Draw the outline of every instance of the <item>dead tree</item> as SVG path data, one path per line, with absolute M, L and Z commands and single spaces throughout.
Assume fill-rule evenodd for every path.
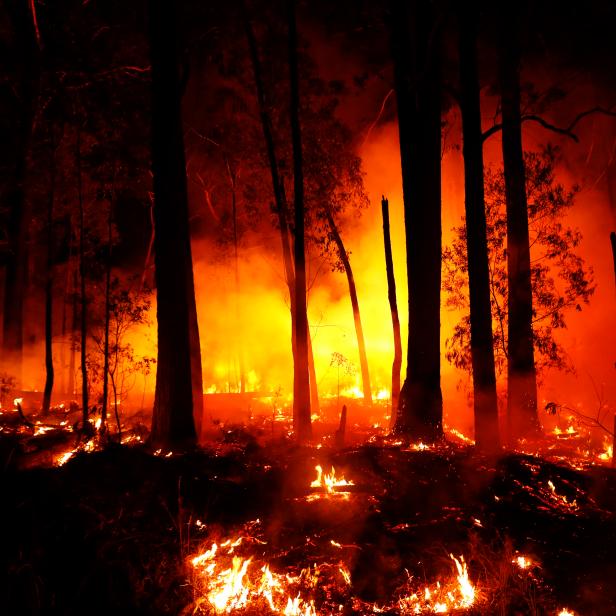
M 391 407 L 390 429 L 394 428 L 396 423 L 400 390 L 400 377 L 402 361 L 402 348 L 400 326 L 397 303 L 396 289 L 390 231 L 389 208 L 388 198 L 382 197 L 382 207 L 383 229 L 387 281 L 388 285 L 388 298 L 392 321 L 394 348 L 394 356 L 392 366 Z
M 495 450 L 499 445 L 498 413 L 492 323 L 486 216 L 485 210 L 484 189 L 483 140 L 482 134 L 480 102 L 480 88 L 477 64 L 477 52 L 476 33 L 478 13 L 474 0 L 467 6 L 459 8 L 459 22 L 460 105 L 462 118 L 464 170 L 465 176 L 465 205 L 470 308 L 470 338 L 473 384 L 473 396 L 475 427 L 475 440 L 479 448 Z
M 431 440 L 442 438 L 442 397 L 440 383 L 440 303 L 441 277 L 441 113 L 440 38 L 436 7 L 429 3 L 391 0 L 390 24 L 394 65 L 394 82 L 397 100 L 405 224 L 409 310 L 407 373 L 400 395 L 396 430 L 405 435 Z
M 506 0 L 502 14 L 501 45 L 499 52 L 499 71 L 502 117 L 502 143 L 507 219 L 508 333 L 508 386 L 508 431 L 511 439 L 540 433 L 537 409 L 537 388 L 532 326 L 533 310 L 527 201 L 521 127 L 518 22 L 517 5 L 510 0 Z
M 324 212 L 327 220 L 332 239 L 336 245 L 339 258 L 342 264 L 347 278 L 357 340 L 361 371 L 364 402 L 368 405 L 372 404 L 371 384 L 365 342 L 357 293 L 355 282 L 349 258 L 330 208 L 325 208 Z
M 152 73 L 152 161 L 154 200 L 155 240 L 155 276 L 157 291 L 158 357 L 151 439 L 153 444 L 162 447 L 191 446 L 196 439 L 195 419 L 201 420 L 203 399 L 201 382 L 202 378 L 189 226 L 186 172 L 180 100 L 181 88 L 178 67 L 175 4 L 161 0 L 148 0 L 148 28 Z

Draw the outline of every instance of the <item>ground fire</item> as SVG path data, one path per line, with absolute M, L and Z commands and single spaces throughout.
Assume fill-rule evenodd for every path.
M 0 8 L 0 523 L 0 614 L 64 614 L 353 616 L 421 614 L 595 616 L 616 614 L 616 327 L 616 37 L 616 6 L 608 0 L 590 0 L 586 4 L 423 0 L 231 0 L 227 2 L 6 0 Z

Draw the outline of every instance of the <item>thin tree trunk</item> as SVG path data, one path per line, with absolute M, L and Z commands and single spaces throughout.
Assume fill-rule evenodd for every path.
M 348 283 L 350 297 L 351 301 L 358 347 L 361 371 L 364 400 L 365 404 L 372 405 L 372 400 L 371 387 L 365 342 L 357 293 L 353 274 L 349 259 L 339 232 L 330 209 L 326 208 L 325 213 L 331 233 L 337 248 L 339 256 L 344 268 Z
M 518 37 L 517 26 L 518 21 L 517 7 L 509 0 L 504 4 L 500 57 L 500 77 L 502 120 L 502 143 L 507 215 L 508 330 L 508 426 L 510 440 L 540 433 L 537 409 L 537 389 L 533 342 L 532 319 L 532 293 L 528 217 L 521 126 Z
M 390 232 L 389 209 L 388 199 L 383 197 L 381 202 L 382 206 L 383 230 L 387 280 L 388 286 L 388 297 L 392 321 L 393 336 L 394 342 L 394 357 L 392 365 L 391 408 L 390 429 L 394 428 L 396 424 L 398 412 L 398 404 L 400 392 L 400 379 L 402 360 L 402 349 L 400 325 L 398 312 L 396 290 Z
M 487 450 L 496 450 L 499 446 L 499 430 L 490 292 L 487 233 L 484 193 L 484 174 L 480 101 L 480 88 L 477 66 L 476 23 L 478 19 L 478 12 L 473 0 L 470 6 L 460 8 L 459 19 L 460 103 L 462 118 L 464 169 L 465 173 L 465 203 L 470 309 L 470 324 L 475 430 L 475 439 L 478 447 Z
M 79 228 L 80 232 L 79 241 L 79 266 L 80 290 L 80 358 L 82 385 L 82 411 L 83 433 L 87 437 L 92 431 L 89 421 L 88 383 L 87 362 L 87 306 L 86 283 L 85 260 L 85 230 L 84 207 L 82 185 L 81 152 L 81 127 L 77 127 L 76 156 L 77 186 L 79 210 Z
M 395 86 L 397 101 L 405 219 L 409 312 L 409 324 L 407 370 L 399 401 L 399 412 L 396 430 L 406 435 L 431 440 L 442 438 L 442 397 L 440 383 L 440 303 L 441 271 L 441 114 L 440 91 L 440 38 L 433 5 L 422 2 L 407 3 L 403 0 L 393 0 L 391 20 Z
M 304 228 L 305 221 L 304 188 L 301 131 L 299 115 L 300 108 L 295 5 L 295 0 L 288 0 L 289 21 L 290 120 L 293 151 L 294 191 L 294 223 L 295 302 L 296 312 L 295 325 L 296 355 L 294 363 L 294 394 L 293 398 L 294 430 L 299 442 L 304 442 L 310 438 L 312 433 L 311 424 L 309 374 L 308 363 L 308 333 L 306 281 L 305 246 Z
M 280 176 L 275 146 L 262 78 L 262 73 L 256 39 L 244 5 L 244 23 L 253 72 L 262 127 L 272 182 L 276 215 L 278 219 L 281 241 L 286 283 L 289 289 L 292 338 L 292 351 L 295 365 L 297 358 L 295 335 L 296 330 L 295 319 L 296 315 L 295 298 L 295 278 L 293 258 L 289 239 L 290 235 L 288 223 L 287 203 L 283 184 Z M 318 404 L 318 395 L 316 377 L 316 373 L 310 377 L 310 395 L 312 403 Z M 309 363 L 314 367 L 314 361 L 310 362 L 312 351 L 311 340 L 308 344 L 309 352 Z M 314 411 L 318 412 L 318 407 L 313 407 Z
M 152 421 L 151 441 L 155 446 L 166 447 L 194 445 L 197 436 L 195 420 L 201 421 L 203 399 L 201 381 L 201 367 L 189 226 L 185 158 L 181 118 L 180 85 L 177 61 L 176 24 L 175 5 L 161 0 L 148 0 L 149 35 L 152 75 L 152 168 L 153 172 L 155 229 L 155 273 L 157 293 L 158 354 L 155 396 Z
M 77 333 L 79 328 L 78 307 L 78 271 L 76 267 L 73 272 L 72 281 L 72 316 L 71 341 L 69 363 L 69 369 L 68 388 L 71 395 L 75 394 L 76 353 L 77 347 Z
M 611 231 L 610 235 L 610 239 L 612 251 L 614 269 L 615 279 L 615 284 L 616 282 L 616 232 Z
M 310 399 L 311 413 L 318 415 L 320 412 L 320 404 L 318 394 L 318 385 L 317 381 L 312 342 L 312 338 L 309 333 L 308 338 L 308 362 L 310 385 Z
M 45 355 L 46 377 L 42 405 L 42 413 L 46 414 L 50 411 L 52 393 L 54 381 L 53 346 L 53 256 L 53 210 L 55 194 L 56 168 L 55 151 L 53 149 L 50 171 L 50 185 L 48 201 L 47 218 L 47 254 L 46 273 L 45 296 Z
M 31 207 L 25 188 L 28 155 L 32 133 L 39 87 L 40 65 L 40 55 L 32 20 L 26 3 L 13 0 L 4 4 L 14 32 L 15 46 L 13 57 L 18 73 L 18 81 L 15 94 L 19 100 L 19 116 L 16 122 L 18 133 L 14 155 L 15 165 L 5 199 L 9 211 L 8 222 L 9 253 L 6 265 L 3 319 L 3 338 L 2 359 L 7 369 L 16 378 L 18 389 L 23 386 L 23 375 L 22 371 L 23 357 L 24 304 L 27 291 L 29 250 L 28 242 L 31 214 Z
M 104 432 L 106 428 L 108 408 L 109 378 L 109 341 L 110 327 L 111 305 L 111 272 L 112 268 L 111 259 L 112 248 L 113 196 L 109 198 L 109 207 L 107 225 L 107 248 L 105 276 L 105 303 L 104 326 L 104 335 L 103 354 L 104 358 L 102 403 L 101 414 L 101 432 Z
M 234 258 L 235 292 L 235 307 L 237 330 L 239 333 L 241 324 L 240 309 L 240 300 L 239 296 L 240 288 L 239 260 L 238 247 L 237 203 L 236 184 L 236 174 L 232 171 L 228 159 L 225 160 L 231 186 L 232 200 L 232 222 L 233 226 Z M 237 355 L 239 370 L 239 391 L 241 394 L 245 393 L 246 381 L 245 373 L 244 354 L 241 341 L 237 340 Z

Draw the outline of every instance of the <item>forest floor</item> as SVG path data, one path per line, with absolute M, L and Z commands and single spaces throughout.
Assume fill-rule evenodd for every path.
M 143 445 L 111 446 L 102 451 L 78 453 L 61 466 L 25 468 L 17 438 L 0 433 L 2 547 L 0 557 L 0 612 L 7 614 L 210 614 L 244 606 L 244 614 L 392 614 L 448 612 L 475 614 L 553 614 L 608 615 L 616 612 L 616 470 L 600 465 L 578 469 L 537 456 L 510 453 L 493 460 L 477 455 L 471 447 L 447 443 L 430 447 L 378 440 L 345 448 L 299 447 L 283 437 L 264 446 L 253 434 L 240 427 L 222 432 L 217 444 L 181 455 L 155 455 Z M 317 465 L 347 480 L 333 487 L 314 486 Z M 263 586 L 264 576 L 270 575 L 269 596 Z M 233 577 L 230 588 L 222 588 L 222 582 Z

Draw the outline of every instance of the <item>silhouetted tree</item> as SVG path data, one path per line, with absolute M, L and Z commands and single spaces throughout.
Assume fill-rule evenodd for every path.
M 306 287 L 304 186 L 300 116 L 300 109 L 295 0 L 287 0 L 288 8 L 289 43 L 290 120 L 293 150 L 294 220 L 295 304 L 295 332 L 296 354 L 294 365 L 294 387 L 293 406 L 294 428 L 299 441 L 305 441 L 311 437 L 311 422 L 308 353 L 308 329 Z
M 400 395 L 396 431 L 426 439 L 435 439 L 442 436 L 442 397 L 440 384 L 441 188 L 441 146 L 440 49 L 439 24 L 433 3 L 392 0 L 390 16 L 396 98 L 397 102 L 405 220 L 409 309 L 409 323 L 407 373 Z
M 384 197 L 382 199 L 382 211 L 384 244 L 386 264 L 386 273 L 388 285 L 388 298 L 392 320 L 392 324 L 394 345 L 394 355 L 392 367 L 391 403 L 392 405 L 390 423 L 390 427 L 394 428 L 396 423 L 398 411 L 398 404 L 400 392 L 400 377 L 402 361 L 402 350 L 400 326 L 397 303 L 396 290 L 390 232 L 389 211 L 389 201 Z
M 4 198 L 9 210 L 7 230 L 9 243 L 8 257 L 6 265 L 3 320 L 3 358 L 16 378 L 19 388 L 22 382 L 23 330 L 23 309 L 28 277 L 28 238 L 31 221 L 31 203 L 27 197 L 25 186 L 28 154 L 30 149 L 33 125 L 37 107 L 40 69 L 40 52 L 31 14 L 27 3 L 19 0 L 8 0 L 4 4 L 14 37 L 14 46 L 12 50 L 13 70 L 13 100 L 10 107 L 15 113 L 14 122 L 17 128 L 12 134 L 14 141 L 12 145 L 13 171 L 9 177 L 9 183 Z
M 200 418 L 202 407 L 202 387 L 196 383 L 201 381 L 200 357 L 195 348 L 198 343 L 198 335 L 188 215 L 187 188 L 180 100 L 180 83 L 177 53 L 175 4 L 162 0 L 148 0 L 149 37 L 152 72 L 152 163 L 154 194 L 155 240 L 155 273 L 157 293 L 158 354 L 156 385 L 151 437 L 153 443 L 163 446 L 190 445 L 196 441 L 195 414 Z
M 568 190 L 554 178 L 558 150 L 547 148 L 540 153 L 526 152 L 525 157 L 526 193 L 528 197 L 529 235 L 531 248 L 531 276 L 533 295 L 533 341 L 537 368 L 571 369 L 564 350 L 556 340 L 556 331 L 566 327 L 566 313 L 573 310 L 581 310 L 582 305 L 588 303 L 594 291 L 592 269 L 587 266 L 577 250 L 582 238 L 579 230 L 565 226 L 562 220 L 573 206 L 577 187 Z M 485 171 L 485 198 L 489 265 L 489 283 L 493 321 L 493 338 L 496 372 L 503 373 L 507 367 L 508 353 L 508 288 L 506 247 L 507 223 L 504 171 L 487 167 Z M 454 334 L 447 342 L 447 359 L 460 368 L 471 372 L 470 335 L 466 233 L 465 225 L 454 228 L 455 238 L 444 251 L 444 287 L 447 292 L 447 304 L 457 310 L 463 309 L 465 314 L 454 328 Z
M 467 246 L 470 316 L 470 345 L 472 361 L 473 397 L 475 428 L 475 439 L 478 446 L 485 449 L 496 449 L 499 445 L 498 413 L 492 330 L 492 323 L 484 187 L 483 142 L 481 122 L 480 89 L 477 62 L 477 48 L 476 33 L 479 16 L 475 0 L 459 8 L 460 106 L 462 115 L 463 149 L 465 180 L 466 241 Z
M 325 215 L 329 225 L 332 238 L 337 248 L 339 259 L 346 276 L 348 285 L 353 315 L 359 354 L 364 402 L 370 406 L 372 403 L 372 398 L 369 368 L 360 310 L 355 281 L 349 258 L 339 231 L 330 208 L 325 208 Z
M 537 385 L 533 343 L 532 319 L 533 314 L 529 235 L 521 125 L 518 24 L 519 17 L 517 3 L 507 0 L 502 8 L 499 65 L 502 123 L 502 147 L 507 207 L 508 335 L 507 403 L 508 437 L 512 439 L 539 433 L 540 429 L 537 410 Z

